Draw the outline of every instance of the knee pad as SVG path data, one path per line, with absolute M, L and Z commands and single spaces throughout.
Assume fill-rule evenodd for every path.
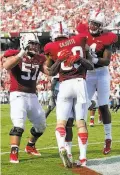
M 42 132 L 36 132 L 35 128 L 33 126 L 30 131 L 33 136 L 38 138 L 44 133 Z
M 69 118 L 67 122 L 66 127 L 67 128 L 73 127 L 74 118 Z
M 24 131 L 22 128 L 18 127 L 13 127 L 15 128 L 12 128 L 9 134 L 9 135 L 13 136 L 17 136 L 21 137 Z
M 103 105 L 105 106 L 99 106 L 99 108 L 100 112 L 104 114 L 108 112 L 109 110 L 108 105 Z
M 103 124 L 107 124 L 111 123 L 111 115 L 109 110 L 108 105 L 103 105 L 105 106 L 99 106 L 99 109 L 103 120 Z

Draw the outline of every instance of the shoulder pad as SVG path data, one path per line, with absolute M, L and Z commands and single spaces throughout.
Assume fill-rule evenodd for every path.
M 50 52 L 52 42 L 48 43 L 44 46 L 44 52 L 45 54 L 49 54 Z
M 10 49 L 4 52 L 4 57 L 8 57 L 16 55 L 19 53 L 19 50 Z
M 40 62 L 41 64 L 45 62 L 46 61 L 46 57 L 42 54 L 38 55 L 40 56 Z

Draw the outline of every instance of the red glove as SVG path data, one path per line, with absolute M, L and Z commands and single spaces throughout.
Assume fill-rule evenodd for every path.
M 68 58 L 72 53 L 72 52 L 66 49 L 63 50 L 59 52 L 58 52 L 57 56 L 58 60 L 63 61 L 67 60 Z
M 69 56 L 70 57 L 66 60 L 65 65 L 67 66 L 71 66 L 72 65 L 80 59 L 80 56 L 78 55 L 73 55 Z

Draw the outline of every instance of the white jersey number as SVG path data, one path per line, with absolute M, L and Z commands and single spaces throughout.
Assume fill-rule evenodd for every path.
M 93 43 L 93 44 L 89 46 L 89 51 L 92 55 L 93 51 L 95 54 L 97 44 L 95 43 Z
M 74 46 L 71 50 L 74 56 L 75 54 L 76 56 L 78 50 L 80 52 L 80 56 L 83 57 L 83 50 L 81 46 Z M 64 70 L 70 70 L 74 67 L 75 68 L 77 68 L 81 65 L 79 64 L 80 65 L 76 64 L 72 65 L 74 66 L 68 67 L 70 66 L 65 66 L 65 64 L 63 61 L 61 64 L 61 69 Z
M 32 64 L 22 63 L 22 72 L 26 72 L 28 74 L 26 75 L 21 75 L 21 78 L 24 80 L 36 80 L 36 76 L 39 68 L 39 65 L 32 65 L 32 68 L 31 65 Z M 35 71 L 33 75 L 31 77 L 31 68 L 34 69 L 35 69 Z

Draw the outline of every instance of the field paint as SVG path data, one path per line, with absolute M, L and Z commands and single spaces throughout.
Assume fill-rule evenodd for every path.
M 52 146 L 54 147 L 46 147 L 38 149 L 36 150 L 47 150 L 58 149 L 58 147 L 56 146 Z M 88 145 L 93 145 L 104 144 L 104 142 L 95 142 L 91 143 L 88 143 Z M 0 155 L 10 154 L 9 153 L 11 152 L 1 152 Z M 112 143 L 120 143 L 120 141 L 112 141 Z M 78 146 L 78 144 L 77 144 L 73 145 L 71 146 L 74 147 Z M 26 152 L 24 151 L 20 150 L 22 151 L 18 151 L 21 152 Z
M 87 161 L 87 167 L 95 171 L 97 171 L 97 172 L 102 174 L 103 175 L 120 175 L 120 155 L 116 156 L 114 156 L 102 158 L 95 159 L 91 159 Z

